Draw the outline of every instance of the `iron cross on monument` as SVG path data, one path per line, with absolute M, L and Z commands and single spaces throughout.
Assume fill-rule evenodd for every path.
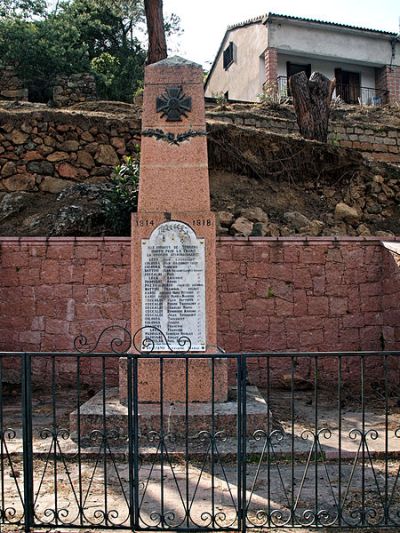
M 211 373 L 211 360 L 199 358 L 189 359 L 188 379 L 185 373 L 186 361 L 178 356 L 180 349 L 192 353 L 210 353 L 216 350 L 216 291 L 215 218 L 210 209 L 210 200 L 203 79 L 201 66 L 178 57 L 172 57 L 146 67 L 142 124 L 141 162 L 138 212 L 132 216 L 132 252 L 131 325 L 133 334 L 141 329 L 142 341 L 151 340 L 142 344 L 142 352 L 151 349 L 153 353 L 171 353 L 171 358 L 163 359 L 163 401 L 185 401 L 187 379 L 190 402 L 210 402 L 212 382 L 214 401 L 225 401 L 228 395 L 227 362 L 219 358 Z M 159 359 L 148 358 L 139 360 L 138 389 L 140 402 L 153 402 L 160 398 Z

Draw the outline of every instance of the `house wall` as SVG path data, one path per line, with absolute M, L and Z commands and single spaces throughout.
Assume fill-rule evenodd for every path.
M 390 279 L 399 279 L 399 269 L 384 261 L 389 253 L 378 239 L 318 238 L 304 240 L 300 238 L 275 239 L 271 238 L 220 238 L 217 242 L 218 324 L 218 344 L 229 351 L 348 350 L 381 350 L 388 334 L 397 341 L 388 345 L 391 349 L 400 348 L 399 298 L 392 294 L 390 313 L 385 307 L 387 302 L 382 298 L 390 288 Z M 90 342 L 94 340 L 105 327 L 115 324 L 130 327 L 130 238 L 0 238 L 0 350 L 15 351 L 58 351 L 73 350 L 73 340 L 80 333 L 86 334 Z M 82 382 L 96 384 L 99 379 L 99 358 L 91 358 L 82 369 Z M 250 381 L 263 386 L 265 377 L 260 360 L 251 362 Z M 34 365 L 35 380 L 47 379 L 50 360 L 42 357 Z M 72 362 L 64 361 L 58 368 L 60 382 L 69 382 Z M 109 362 L 109 384 L 117 384 L 118 360 Z M 9 366 L 6 379 L 19 379 L 19 370 Z M 107 349 L 106 345 L 99 345 L 99 349 Z
M 254 101 L 257 94 L 261 93 L 265 75 L 260 68 L 260 64 L 263 60 L 264 52 L 267 47 L 267 29 L 265 25 L 259 24 L 253 24 L 228 32 L 226 39 L 222 47 L 222 52 L 216 63 L 211 77 L 206 89 L 206 96 L 211 97 L 217 94 L 229 92 L 229 98 L 247 101 Z M 223 67 L 223 51 L 231 41 L 235 44 L 236 50 L 236 60 L 226 71 Z
M 281 53 L 294 54 L 308 57 L 317 56 L 334 61 L 342 60 L 346 62 L 370 64 L 372 66 L 379 66 L 390 64 L 392 52 L 390 38 L 373 32 L 351 30 L 327 25 L 318 25 L 302 22 L 286 22 L 281 19 L 268 22 L 268 47 L 277 48 Z M 392 64 L 400 66 L 400 42 L 396 46 L 396 54 Z
M 273 82 L 267 50 L 276 50 L 279 56 L 278 75 L 286 76 L 285 61 L 312 63 L 312 69 L 321 72 L 330 78 L 334 77 L 334 67 L 361 73 L 361 86 L 375 88 L 375 68 L 380 69 L 392 63 L 393 69 L 385 79 L 386 83 L 378 88 L 385 90 L 389 89 L 392 94 L 390 102 L 400 101 L 400 75 L 397 70 L 400 66 L 400 41 L 395 46 L 395 54 L 392 59 L 391 36 L 373 32 L 352 30 L 348 28 L 296 21 L 287 21 L 270 17 L 266 25 L 258 22 L 230 30 L 227 35 L 221 49 L 223 51 L 232 40 L 237 48 L 238 60 L 226 72 L 223 68 L 223 53 L 218 58 L 206 86 L 206 96 L 210 97 L 219 93 L 228 93 L 230 99 L 248 101 L 257 101 L 257 95 L 261 92 L 264 81 Z M 266 72 L 262 72 L 262 61 L 265 60 Z

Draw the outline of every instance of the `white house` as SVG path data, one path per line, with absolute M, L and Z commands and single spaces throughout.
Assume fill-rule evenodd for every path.
M 331 79 L 335 76 L 337 85 L 336 96 L 340 96 L 345 102 L 354 103 L 362 102 L 368 104 L 400 102 L 400 34 L 350 26 L 341 24 L 268 13 L 269 14 L 228 27 L 206 81 L 206 96 L 211 97 L 223 93 L 228 99 L 243 101 L 255 101 L 265 86 L 286 94 L 288 77 L 297 72 L 303 70 L 309 75 L 314 71 L 319 71 Z

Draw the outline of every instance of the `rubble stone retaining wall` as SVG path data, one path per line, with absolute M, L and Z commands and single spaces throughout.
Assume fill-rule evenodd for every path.
M 26 111 L 12 111 L 0 110 L 0 191 L 39 191 L 56 193 L 68 186 L 78 182 L 100 182 L 107 178 L 123 156 L 134 153 L 134 145 L 140 141 L 140 123 L 136 118 L 129 119 L 95 113 L 50 110 Z
M 331 120 L 328 142 L 344 147 L 356 149 L 362 152 L 366 158 L 386 162 L 400 163 L 400 128 L 386 126 L 372 123 L 367 125 L 359 123 L 355 124 L 337 120 Z M 295 134 L 299 132 L 295 116 L 282 117 L 278 116 L 265 116 L 249 111 L 231 111 L 209 112 L 207 117 L 241 126 L 248 126 L 265 129 L 278 134 Z
M 306 239 L 296 238 L 220 238 L 217 243 L 218 299 L 218 344 L 228 351 L 341 351 L 376 350 L 400 348 L 400 272 L 389 251 L 384 248 L 379 239 L 323 238 Z M 15 351 L 64 351 L 73 349 L 73 340 L 81 332 L 93 341 L 105 327 L 115 324 L 130 327 L 130 238 L 0 238 L 0 350 Z M 258 385 L 266 385 L 265 360 L 254 358 L 249 361 L 249 380 Z M 82 381 L 95 383 L 100 374 L 88 364 L 83 372 Z M 60 381 L 69 381 L 69 368 L 67 362 L 59 367 Z M 41 358 L 39 367 L 34 371 L 46 378 L 46 360 Z M 110 370 L 116 384 L 118 369 L 118 357 Z M 274 368 L 274 376 L 282 375 L 282 368 Z M 392 293 L 392 278 L 396 284 Z M 100 363 L 93 359 L 93 366 Z
M 28 100 L 28 91 L 24 87 L 22 80 L 18 77 L 13 67 L 9 66 L 4 67 L 0 67 L 0 99 L 9 100 Z
M 59 76 L 56 78 L 55 85 L 53 88 L 53 103 L 58 107 L 67 107 L 74 104 L 89 101 L 97 100 L 97 90 L 95 77 L 91 74 L 83 73 L 81 74 L 74 74 L 70 76 Z

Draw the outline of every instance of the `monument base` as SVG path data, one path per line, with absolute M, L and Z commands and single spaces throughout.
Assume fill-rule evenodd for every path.
M 160 433 L 162 419 L 163 429 L 175 439 L 192 441 L 202 432 L 221 432 L 227 437 L 237 437 L 238 415 L 237 391 L 233 387 L 229 392 L 228 402 L 214 404 L 214 410 L 210 402 L 193 403 L 189 404 L 164 402 L 162 416 L 159 403 L 139 402 L 138 407 L 138 429 L 141 438 L 145 439 L 152 432 Z M 113 432 L 115 442 L 126 443 L 128 423 L 128 407 L 119 401 L 118 388 L 108 388 L 106 392 L 105 424 L 103 414 L 103 394 L 102 390 L 80 407 L 80 429 L 81 443 L 90 445 L 90 433 L 96 430 L 102 432 L 105 426 L 107 430 Z M 246 419 L 247 435 L 253 435 L 256 430 L 267 430 L 268 420 L 272 428 L 272 418 L 267 404 L 256 387 L 248 385 L 246 393 Z M 70 424 L 71 436 L 75 441 L 78 424 L 78 413 L 75 411 L 70 414 Z
M 191 403 L 198 402 L 226 402 L 228 398 L 228 361 L 224 359 L 207 359 L 197 358 L 188 360 L 175 356 L 171 358 L 164 358 L 161 365 L 159 358 L 139 358 L 138 363 L 138 396 L 139 402 L 157 403 L 161 401 L 182 403 L 187 401 Z M 127 359 L 121 357 L 119 371 L 119 391 L 120 403 L 127 405 Z

